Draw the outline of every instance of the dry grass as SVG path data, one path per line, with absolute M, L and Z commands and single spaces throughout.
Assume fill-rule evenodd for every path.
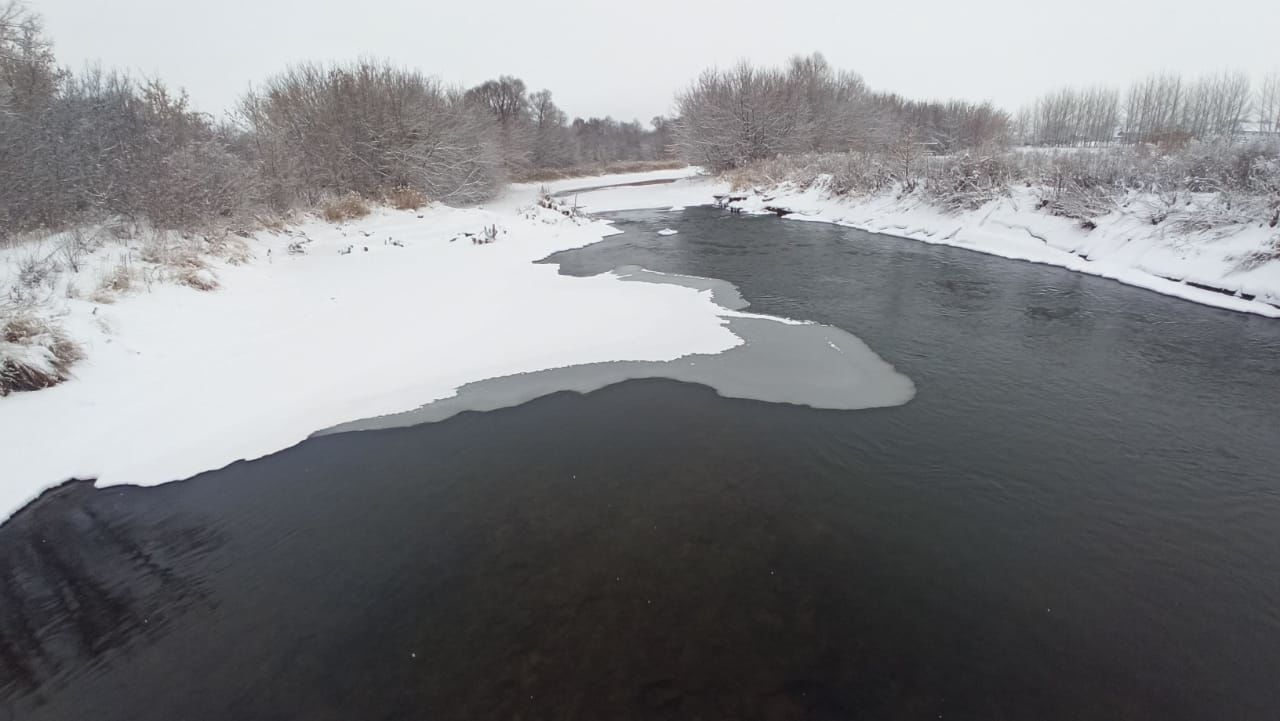
M 259 215 L 254 217 L 254 220 L 264 229 L 270 232 L 278 234 L 285 232 L 288 226 L 288 219 L 280 215 L 270 214 L 272 215 Z
M 1280 233 L 1270 238 L 1263 248 L 1248 253 L 1238 260 L 1238 268 L 1242 271 L 1247 271 L 1268 263 L 1280 261 Z
M 211 270 L 203 267 L 184 267 L 178 269 L 175 274 L 177 281 L 182 284 L 200 291 L 211 291 L 219 288 L 219 282 Z
M 689 166 L 688 162 L 681 160 L 655 160 L 653 161 L 625 161 L 587 166 L 555 169 L 534 169 L 521 174 L 515 180 L 519 182 L 538 182 L 621 173 L 630 173 L 683 168 Z
M 387 204 L 398 210 L 416 210 L 427 204 L 427 198 L 422 192 L 414 188 L 405 186 L 401 186 L 394 189 L 387 194 L 386 200 Z
M 211 291 L 218 288 L 219 284 L 215 275 L 202 255 L 188 245 L 177 248 L 165 259 L 163 264 L 168 271 L 167 275 L 180 284 L 202 291 Z
M 126 263 L 120 263 L 108 271 L 101 279 L 99 289 L 115 293 L 123 293 L 129 291 L 133 286 L 136 279 L 136 272 Z
M 67 337 L 60 327 L 51 321 L 24 311 L 10 311 L 0 318 L 0 397 L 14 392 L 36 390 L 52 386 L 67 379 L 70 367 L 84 356 L 79 345 Z
M 253 255 L 247 242 L 242 237 L 225 235 L 210 243 L 210 252 L 221 258 L 230 265 L 244 265 L 252 259 Z
M 98 287 L 90 297 L 92 301 L 104 304 L 114 303 L 118 295 L 126 293 L 133 288 L 138 278 L 138 274 L 135 268 L 128 263 L 122 261 L 104 273 L 99 282 Z
M 330 199 L 321 206 L 321 215 L 328 222 L 337 223 L 367 216 L 371 211 L 369 203 L 360 195 L 356 193 L 349 193 L 340 197 Z
M 248 247 L 240 238 L 225 234 L 220 237 L 195 239 L 180 238 L 172 234 L 156 233 L 142 249 L 141 258 L 156 266 L 154 277 L 175 282 L 202 291 L 216 290 L 219 286 L 217 276 L 209 266 L 206 258 L 210 255 L 217 255 L 232 263 L 246 262 L 248 258 Z M 108 291 L 122 292 L 129 289 L 133 279 L 131 275 L 123 274 L 118 267 L 112 277 L 113 284 L 124 287 L 108 287 Z

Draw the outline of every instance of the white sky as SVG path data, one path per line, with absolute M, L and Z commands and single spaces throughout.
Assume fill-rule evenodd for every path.
M 1155 70 L 1177 70 L 1190 74 L 1236 67 L 1257 74 L 1280 67 L 1280 0 L 1139 0 L 1079 0 L 1049 3 L 1021 0 L 752 1 L 649 0 L 643 3 L 576 0 L 357 0 L 28 0 L 30 8 L 44 15 L 60 61 L 76 69 L 88 60 L 157 76 L 187 89 L 199 109 L 221 113 L 248 87 L 293 61 L 343 60 L 365 55 L 385 57 L 455 83 L 471 85 L 503 73 L 521 76 L 532 90 L 548 87 L 566 113 L 643 120 L 671 110 L 673 95 L 707 65 L 729 65 L 742 58 L 771 64 L 797 53 L 822 52 L 835 66 L 859 71 L 874 89 L 895 91 L 912 98 L 990 99 L 1011 110 L 1045 90 L 1064 84 L 1122 83 Z

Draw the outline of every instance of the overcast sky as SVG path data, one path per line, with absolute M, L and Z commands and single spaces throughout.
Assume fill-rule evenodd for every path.
M 161 77 L 188 90 L 199 109 L 221 113 L 248 87 L 290 63 L 306 60 L 341 60 L 367 55 L 389 58 L 454 83 L 471 85 L 500 74 L 517 74 L 533 89 L 549 88 L 566 113 L 644 120 L 670 111 L 672 95 L 706 66 L 731 64 L 742 58 L 774 64 L 795 53 L 823 52 L 832 64 L 860 72 L 874 89 L 895 91 L 914 98 L 990 99 L 1011 110 L 1048 88 L 1065 84 L 1122 83 L 1146 73 L 1168 69 L 1191 74 L 1234 67 L 1258 73 L 1280 67 L 1280 0 L 1153 1 L 1099 0 L 1047 3 L 1024 0 L 887 0 L 869 4 L 849 0 L 770 2 L 751 0 L 549 1 L 439 0 L 200 0 L 34 0 L 28 6 L 43 14 L 60 60 L 74 68 L 89 60 Z

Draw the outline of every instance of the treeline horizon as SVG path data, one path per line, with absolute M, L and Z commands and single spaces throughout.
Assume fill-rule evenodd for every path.
M 1256 90 L 1244 71 L 1214 72 L 1188 81 L 1176 73 L 1157 73 L 1135 82 L 1123 93 L 1107 86 L 1067 87 L 1048 92 L 1013 115 L 988 101 L 906 99 L 894 93 L 870 90 L 858 74 L 832 68 L 819 53 L 791 58 L 783 67 L 760 67 L 744 61 L 728 69 L 710 68 L 677 96 L 677 141 L 684 156 L 719 171 L 787 155 L 832 152 L 891 153 L 907 144 L 934 155 L 1021 145 L 1060 147 L 1124 145 L 1153 145 L 1176 152 L 1192 141 L 1232 140 L 1242 135 L 1280 136 L 1280 70 L 1264 74 Z
M 646 125 L 594 117 L 569 119 L 548 90 L 532 91 L 516 76 L 502 76 L 466 89 L 382 59 L 290 65 L 249 91 L 222 120 L 192 109 L 186 95 L 155 78 L 143 79 L 96 67 L 73 73 L 60 65 L 38 15 L 14 0 L 0 6 L 0 237 L 107 215 L 143 218 L 158 227 L 181 229 L 220 219 L 241 219 L 259 212 L 285 212 L 351 193 L 379 201 L 407 189 L 430 200 L 465 203 L 490 198 L 506 181 L 546 177 L 550 171 L 631 161 L 681 160 L 719 172 L 781 157 L 830 153 L 859 153 L 883 158 L 883 165 L 904 164 L 897 182 L 909 181 L 911 157 L 994 152 L 1018 144 L 1058 146 L 1147 144 L 1173 150 L 1195 141 L 1233 139 L 1252 118 L 1257 133 L 1280 133 L 1280 73 L 1267 74 L 1256 90 L 1243 72 L 1221 72 L 1186 82 L 1176 74 L 1153 75 L 1122 92 L 1104 87 L 1055 89 L 1013 115 L 990 102 L 914 100 L 869 88 L 859 74 L 832 68 L 820 54 L 794 57 L 783 67 L 762 67 L 743 62 L 726 69 L 710 68 L 674 96 L 675 116 L 657 115 Z
M 76 73 L 60 65 L 39 16 L 16 0 L 0 4 L 0 239 L 21 231 L 58 227 L 95 214 L 141 218 L 160 227 L 185 229 L 209 220 L 313 206 L 324 197 L 358 194 L 378 201 L 406 188 L 434 201 L 472 202 L 491 197 L 505 182 L 535 176 L 540 171 L 670 159 L 672 123 L 659 115 L 645 124 L 606 117 L 570 117 L 555 104 L 551 90 L 530 91 L 521 79 L 506 75 L 466 89 L 381 59 L 293 64 L 249 91 L 220 119 L 192 108 L 187 95 L 157 78 L 132 78 L 128 73 L 92 66 Z

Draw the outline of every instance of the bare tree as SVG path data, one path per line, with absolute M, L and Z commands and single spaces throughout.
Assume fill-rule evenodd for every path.
M 1157 74 L 1149 77 L 1131 86 L 1127 94 L 1125 113 L 1125 138 L 1131 142 L 1182 143 L 1188 138 L 1187 132 L 1181 127 L 1185 90 L 1182 78 L 1174 74 Z
M 56 65 L 51 42 L 44 36 L 42 22 L 39 16 L 30 13 L 19 3 L 12 1 L 0 9 L 0 96 L 3 100 L 0 110 L 19 113 L 32 113 L 45 106 L 53 97 L 64 74 Z
M 1190 136 L 1199 139 L 1208 139 L 1221 137 L 1230 138 L 1238 132 L 1240 124 L 1246 117 L 1250 99 L 1250 86 L 1248 76 L 1241 72 L 1224 72 L 1199 78 L 1188 86 L 1182 107 L 1179 128 Z
M 512 76 L 502 76 L 495 80 L 489 80 L 467 91 L 466 100 L 491 113 L 498 125 L 503 156 L 508 168 L 517 172 L 528 167 L 531 161 L 533 130 L 530 105 L 524 81 Z
M 532 155 L 531 159 L 535 168 L 558 168 L 572 165 L 575 161 L 572 133 L 566 125 L 567 115 L 553 102 L 551 91 L 545 89 L 529 96 L 529 104 L 533 129 Z
M 1280 133 L 1280 68 L 1270 72 L 1263 76 L 1260 83 L 1256 103 L 1256 110 L 1259 124 L 1258 128 L 1262 133 L 1275 134 Z
M 1039 145 L 1064 146 L 1089 145 L 1093 146 L 1110 143 L 1113 139 L 1119 124 L 1119 97 L 1115 90 L 1103 87 L 1080 88 L 1063 88 L 1038 98 L 1026 112 L 1030 142 Z

